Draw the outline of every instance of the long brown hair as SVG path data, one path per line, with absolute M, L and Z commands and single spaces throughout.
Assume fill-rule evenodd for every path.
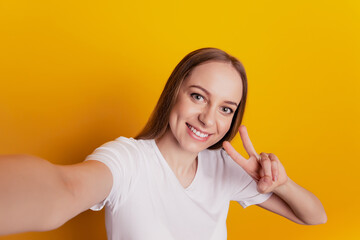
M 236 110 L 229 130 L 221 140 L 208 148 L 209 149 L 218 149 L 222 147 L 222 142 L 226 140 L 230 142 L 237 133 L 238 129 L 241 124 L 244 113 L 247 96 L 247 79 L 245 69 L 240 61 L 222 50 L 215 48 L 201 48 L 190 53 L 183 58 L 175 68 L 170 76 L 158 101 L 156 106 L 143 130 L 134 139 L 155 139 L 163 136 L 169 126 L 169 119 L 170 113 L 176 101 L 180 87 L 184 80 L 196 66 L 209 61 L 218 61 L 231 63 L 240 75 L 243 86 L 243 95 L 239 105 Z

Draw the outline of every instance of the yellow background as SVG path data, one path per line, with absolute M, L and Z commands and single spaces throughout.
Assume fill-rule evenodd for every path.
M 249 85 L 248 101 L 244 121 L 257 152 L 273 152 L 281 160 L 290 178 L 312 192 L 322 201 L 328 216 L 326 225 L 302 226 L 255 206 L 243 210 L 238 203 L 231 203 L 228 220 L 228 239 L 356 239 L 360 238 L 359 181 L 359 142 L 360 93 L 359 89 L 360 49 L 360 1 L 237 1 L 190 1 L 30 1 L 2 0 L 0 4 L 0 154 L 25 153 L 36 155 L 58 164 L 70 164 L 80 162 L 98 146 L 119 136 L 131 137 L 136 135 L 146 122 L 172 69 L 189 52 L 202 47 L 218 47 L 239 58 L 247 70 Z M 39 233 L 24 233 L 0 238 L 5 240 L 26 239 L 105 239 L 104 212 L 86 211 L 54 231 Z M 247 157 L 238 135 L 233 142 L 243 155 Z

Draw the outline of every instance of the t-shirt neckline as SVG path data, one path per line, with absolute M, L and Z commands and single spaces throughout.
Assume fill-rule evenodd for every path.
M 194 185 L 197 180 L 199 174 L 200 174 L 199 170 L 201 169 L 201 163 L 202 159 L 201 156 L 201 152 L 198 153 L 198 162 L 196 172 L 194 177 L 192 181 L 189 186 L 186 187 L 186 188 L 182 186 L 179 180 L 171 168 L 168 163 L 163 156 L 157 145 L 155 141 L 155 139 L 151 139 L 151 144 L 152 144 L 156 154 L 160 159 L 165 166 L 167 170 L 174 179 L 174 180 L 184 191 L 188 191 L 192 189 Z

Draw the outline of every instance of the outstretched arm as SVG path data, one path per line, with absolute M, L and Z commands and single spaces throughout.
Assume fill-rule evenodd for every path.
M 103 163 L 96 161 L 87 161 L 72 165 L 56 165 L 37 157 L 29 155 L 0 155 L 0 236 L 10 234 L 32 231 L 48 231 L 59 227 L 75 216 L 101 201 L 109 194 L 112 184 L 112 176 L 110 171 Z
M 312 193 L 298 185 L 288 177 L 283 166 L 277 157 L 271 153 L 268 154 L 263 152 L 259 155 L 257 154 L 251 142 L 247 132 L 246 128 L 243 124 L 239 129 L 240 135 L 245 149 L 249 155 L 249 159 L 247 159 L 242 156 L 234 149 L 230 143 L 226 141 L 223 143 L 223 147 L 233 160 L 241 166 L 257 183 L 257 190 L 261 193 L 266 193 L 271 192 L 275 193 L 266 201 L 257 205 L 259 206 L 273 212 L 285 217 L 297 223 L 310 225 L 326 223 L 327 217 L 324 209 L 318 198 Z

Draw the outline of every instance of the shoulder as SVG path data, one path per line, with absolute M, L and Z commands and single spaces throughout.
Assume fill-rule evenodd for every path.
M 110 141 L 109 141 L 96 148 L 91 154 L 86 157 L 85 161 L 90 160 L 96 160 L 100 161 L 104 163 L 111 169 L 116 170 L 127 169 L 128 172 L 138 172 L 143 163 L 146 158 L 148 151 L 149 146 L 151 146 L 151 140 L 135 140 L 137 139 L 122 137 L 122 136 Z
M 242 167 L 235 162 L 226 152 L 223 148 L 215 150 L 211 150 L 207 149 L 201 152 L 201 158 L 203 158 L 203 164 L 205 171 L 212 175 L 222 179 L 222 180 L 231 184 L 236 183 L 236 184 L 241 183 L 249 183 L 251 178 Z
M 116 149 L 125 147 L 132 148 L 136 148 L 138 144 L 137 145 L 137 140 L 133 139 L 134 138 L 129 138 L 121 136 L 113 140 L 107 142 L 103 144 L 99 147 L 97 148 L 114 148 Z
M 206 164 L 219 169 L 234 169 L 234 168 L 239 171 L 240 171 L 244 170 L 228 155 L 224 149 L 220 148 L 221 149 L 212 150 L 208 149 L 204 150 L 200 153 L 202 158 L 206 160 Z
M 145 160 L 146 158 L 147 146 L 151 144 L 151 140 L 138 140 L 131 138 L 119 137 L 111 141 L 106 142 L 94 150 L 91 154 L 86 157 L 85 161 L 95 160 L 104 163 L 109 169 L 113 178 L 112 180 L 113 184 L 110 192 L 107 196 L 106 199 L 93 206 L 91 209 L 96 210 L 100 210 L 108 202 L 114 206 L 119 203 L 125 201 L 130 193 L 133 192 L 137 185 L 138 180 L 143 176 L 146 171 Z M 101 166 L 103 165 L 99 164 L 97 165 Z
M 246 187 L 251 182 L 251 178 L 242 167 L 235 162 L 226 152 L 224 149 L 211 150 L 207 149 L 200 152 L 200 156 L 201 162 L 200 168 L 205 180 L 210 182 L 209 184 L 220 191 L 221 191 L 221 195 L 228 199 L 233 199 L 233 195 Z
M 141 152 L 146 150 L 150 144 L 149 141 L 151 140 L 137 140 L 133 138 L 129 138 L 121 136 L 111 141 L 109 141 L 103 144 L 94 150 L 94 153 L 103 151 L 104 153 L 105 151 L 110 154 L 119 155 L 117 154 L 126 155 L 138 156 Z

